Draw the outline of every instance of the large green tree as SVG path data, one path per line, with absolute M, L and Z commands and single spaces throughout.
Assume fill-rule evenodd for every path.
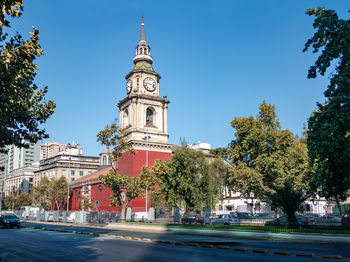
M 44 176 L 36 187 L 34 187 L 32 191 L 33 199 L 34 203 L 41 206 L 45 210 L 49 210 L 51 209 L 58 210 L 62 209 L 64 202 L 67 198 L 67 194 L 68 186 L 66 179 L 62 176 L 58 178 L 50 179 Z
M 38 65 L 34 63 L 35 59 L 43 54 L 43 50 L 39 44 L 39 31 L 34 28 L 30 33 L 30 37 L 27 41 L 18 33 L 10 31 L 10 19 L 17 18 L 21 16 L 23 9 L 23 0 L 1 0 L 0 3 L 0 153 L 6 152 L 6 146 L 14 144 L 19 147 L 28 147 L 28 141 L 34 143 L 48 136 L 44 129 L 40 128 L 40 124 L 42 124 L 54 113 L 55 103 L 45 98 L 47 91 L 47 87 L 41 89 L 34 83 L 34 79 L 37 73 Z M 6 28 L 9 33 L 3 32 Z
M 194 150 L 185 145 L 176 149 L 173 154 L 172 159 L 166 162 L 158 162 L 153 166 L 151 170 L 159 179 L 160 192 L 163 194 L 166 204 L 174 207 L 176 206 L 185 208 L 188 211 L 198 211 L 207 206 L 214 207 L 221 194 L 221 189 L 223 188 L 228 171 L 228 168 L 222 159 L 206 155 L 202 151 Z
M 254 198 L 270 200 L 271 204 L 281 207 L 288 216 L 288 226 L 295 226 L 295 213 L 300 207 L 300 205 L 308 194 L 300 195 L 303 199 L 293 202 L 294 206 L 289 204 L 290 199 L 285 199 L 285 201 L 272 201 L 272 199 L 280 198 L 279 193 L 283 191 L 285 187 L 290 185 L 285 181 L 289 181 L 293 186 L 293 190 L 308 192 L 307 181 L 309 172 L 308 163 L 307 149 L 305 144 L 302 140 L 298 140 L 290 131 L 281 129 L 277 116 L 275 112 L 275 107 L 263 101 L 259 108 L 259 113 L 255 119 L 253 116 L 247 117 L 237 117 L 231 122 L 231 126 L 235 129 L 235 139 L 228 145 L 228 152 L 232 167 L 230 176 L 228 180 L 233 191 L 240 192 L 245 198 Z
M 329 77 L 329 84 L 324 94 L 327 100 L 323 103 L 318 103 L 317 108 L 311 115 L 308 121 L 307 144 L 309 151 L 310 162 L 314 169 L 312 184 L 315 190 L 318 189 L 320 194 L 328 199 L 334 199 L 340 208 L 339 201 L 347 199 L 350 186 L 350 71 L 350 20 L 340 19 L 334 10 L 328 10 L 320 7 L 316 9 L 308 9 L 306 14 L 315 17 L 313 26 L 316 31 L 312 37 L 305 44 L 304 52 L 310 49 L 315 53 L 320 53 L 314 65 L 311 66 L 308 72 L 308 78 L 315 78 L 319 75 L 325 75 L 327 70 L 331 70 Z

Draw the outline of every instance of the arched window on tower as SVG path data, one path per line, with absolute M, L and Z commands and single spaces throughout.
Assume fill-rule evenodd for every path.
M 144 48 L 140 48 L 140 54 L 144 53 L 143 52 L 142 53 L 143 49 Z
M 103 156 L 102 165 L 104 165 L 104 166 L 108 164 L 107 161 L 107 157 L 105 156 Z
M 124 126 L 125 129 L 129 124 L 129 118 L 128 109 L 125 109 L 124 112 L 123 120 Z
M 147 107 L 146 114 L 146 126 L 154 126 L 154 119 L 155 111 L 154 109 L 149 107 L 148 109 Z

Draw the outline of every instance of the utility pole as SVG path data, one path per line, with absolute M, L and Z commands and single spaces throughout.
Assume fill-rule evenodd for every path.
M 69 160 L 68 164 L 68 168 L 67 181 L 68 179 L 67 188 L 67 215 L 68 217 L 69 207 L 69 191 L 70 175 L 70 163 L 71 157 L 69 157 L 68 160 Z
M 148 171 L 148 141 L 150 138 L 150 136 L 148 134 L 148 128 L 146 128 L 146 137 L 145 135 L 144 140 L 146 140 L 146 167 Z M 146 210 L 144 211 L 148 212 L 148 184 L 146 184 L 146 201 L 145 206 Z

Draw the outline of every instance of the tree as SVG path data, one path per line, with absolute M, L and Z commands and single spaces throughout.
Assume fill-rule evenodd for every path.
M 40 90 L 34 82 L 34 79 L 37 73 L 38 65 L 34 63 L 35 59 L 43 54 L 43 50 L 39 44 L 39 31 L 34 27 L 29 40 L 24 40 L 20 34 L 16 33 L 10 38 L 7 33 L 3 33 L 5 28 L 10 28 L 10 22 L 7 17 L 17 18 L 21 16 L 23 9 L 23 0 L 2 0 L 0 3 L 0 106 L 0 153 L 6 153 L 6 145 L 13 145 L 26 148 L 29 146 L 28 142 L 35 143 L 40 140 L 48 137 L 45 129 L 41 129 L 39 125 L 45 123 L 48 118 L 54 113 L 55 103 L 51 100 L 46 100 L 47 86 Z
M 155 163 L 151 170 L 158 178 L 159 180 L 160 191 L 164 197 L 166 204 L 174 207 L 176 206 L 185 208 L 187 212 L 195 210 L 198 211 L 207 206 L 214 207 L 220 195 L 223 183 L 227 174 L 227 169 L 221 160 L 205 156 L 203 152 L 191 149 L 187 145 L 176 149 L 172 157 L 172 159 L 166 162 L 160 162 Z M 212 160 L 212 164 L 208 162 Z
M 49 209 L 60 210 L 62 207 L 64 202 L 67 198 L 67 187 L 68 187 L 66 179 L 62 176 L 58 178 L 51 179 L 51 180 L 44 176 L 40 181 L 38 186 L 33 188 L 33 197 L 34 203 L 40 205 L 45 210 L 51 210 Z
M 319 190 L 319 194 L 329 199 L 335 199 L 341 212 L 340 202 L 348 197 L 348 191 L 350 187 L 350 78 L 350 20 L 339 19 L 337 13 L 333 10 L 327 10 L 320 7 L 316 9 L 308 9 L 306 14 L 310 16 L 315 16 L 313 26 L 316 31 L 313 36 L 305 44 L 304 52 L 311 48 L 314 53 L 321 53 L 314 64 L 309 69 L 308 74 L 308 78 L 315 78 L 319 75 L 325 75 L 327 69 L 331 68 L 332 72 L 329 78 L 329 84 L 324 94 L 326 98 L 325 103 L 317 103 L 317 109 L 311 115 L 308 121 L 307 142 L 309 153 L 310 163 L 314 169 L 312 181 L 312 185 L 315 190 Z
M 112 146 L 111 165 L 112 168 L 107 175 L 101 175 L 99 178 L 102 184 L 112 189 L 113 194 L 110 198 L 111 204 L 113 206 L 121 206 L 121 220 L 125 222 L 126 209 L 130 202 L 134 199 L 138 197 L 144 197 L 143 195 L 145 186 L 144 182 L 140 178 L 118 173 L 118 159 L 125 153 L 129 152 L 134 154 L 135 150 L 122 138 L 125 129 L 119 129 L 116 123 L 112 123 L 111 125 L 107 125 L 104 130 L 99 131 L 97 135 L 97 141 L 106 146 L 108 150 Z
M 5 208 L 9 209 L 18 210 L 23 206 L 27 206 L 32 204 L 32 195 L 26 193 L 15 191 L 11 192 L 7 197 L 6 195 L 5 200 L 4 198 Z
M 303 140 L 299 140 L 288 130 L 282 130 L 275 111 L 275 107 L 263 101 L 259 108 L 259 113 L 255 119 L 253 116 L 243 118 L 237 117 L 231 122 L 231 126 L 236 129 L 235 135 L 236 139 L 231 142 L 228 147 L 228 152 L 232 168 L 228 182 L 233 190 L 242 194 L 245 198 L 272 199 L 266 196 L 273 196 L 280 197 L 276 195 L 288 189 L 285 181 L 290 181 L 293 185 L 293 190 L 297 191 L 302 190 L 308 193 L 307 182 L 309 170 L 308 165 L 307 149 Z M 293 201 L 294 207 L 290 210 L 286 210 L 291 207 L 281 205 L 281 201 L 270 204 L 276 204 L 284 210 L 288 216 L 288 226 L 293 228 L 295 219 L 294 215 L 295 211 L 299 209 L 300 205 L 303 201 Z
M 32 192 L 33 196 L 33 200 L 35 204 L 39 205 L 45 210 L 50 210 L 51 206 L 51 204 L 49 192 L 49 185 L 50 181 L 45 175 L 40 181 L 38 185 L 34 187 L 33 188 Z
M 70 201 L 67 198 L 68 183 L 65 177 L 62 176 L 58 178 L 50 180 L 49 184 L 48 193 L 51 203 L 53 203 L 52 208 L 52 209 L 57 210 L 61 210 L 65 200 Z

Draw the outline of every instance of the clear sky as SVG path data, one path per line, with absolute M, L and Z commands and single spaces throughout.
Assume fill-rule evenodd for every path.
M 303 126 L 318 101 L 324 101 L 323 93 L 327 85 L 328 76 L 316 79 L 307 79 L 307 70 L 317 57 L 310 52 L 301 53 L 305 43 L 313 34 L 313 18 L 305 15 L 305 9 L 320 6 L 335 9 L 340 17 L 349 19 L 350 0 L 319 1 L 313 0 L 239 0 L 217 1 L 199 0 L 155 1 L 77 0 L 71 1 L 25 0 L 24 15 L 11 26 L 27 36 L 33 25 L 40 30 L 40 42 L 45 53 L 37 62 L 40 68 L 35 82 L 40 86 L 49 85 L 48 97 L 57 103 L 55 114 L 44 126 L 50 135 L 49 141 L 64 143 L 75 141 L 83 146 L 83 153 L 89 155 L 98 155 L 102 148 L 96 141 L 96 133 L 118 116 L 117 102 L 126 96 L 125 76 L 133 67 L 132 61 L 140 35 L 141 15 L 145 15 L 146 40 L 151 47 L 154 69 L 163 77 L 160 81 L 161 96 L 166 94 L 170 102 L 168 114 L 168 127 L 171 143 L 179 145 L 180 137 L 191 143 L 202 141 L 210 143 L 213 148 L 226 146 L 234 137 L 234 131 L 229 122 L 235 117 L 257 115 L 259 105 L 264 99 L 275 106 L 283 129 L 289 129 L 296 134 L 301 134 Z

